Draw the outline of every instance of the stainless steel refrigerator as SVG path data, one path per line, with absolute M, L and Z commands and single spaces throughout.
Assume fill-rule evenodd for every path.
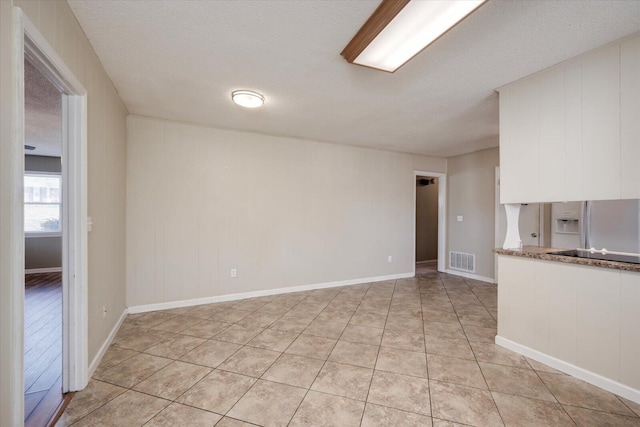
M 581 240 L 583 247 L 588 249 L 592 248 L 596 249 L 634 254 L 640 254 L 640 199 L 632 199 L 628 200 L 594 201 L 583 202 L 582 215 Z

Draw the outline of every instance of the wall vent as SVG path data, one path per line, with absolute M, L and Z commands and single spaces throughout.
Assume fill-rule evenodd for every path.
M 450 251 L 449 254 L 449 267 L 452 269 L 475 273 L 475 254 Z

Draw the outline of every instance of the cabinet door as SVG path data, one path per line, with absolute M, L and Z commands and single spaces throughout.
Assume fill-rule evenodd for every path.
M 514 166 L 511 162 L 517 153 L 511 142 L 511 106 L 512 100 L 510 88 L 504 88 L 499 93 L 499 136 L 500 176 L 500 184 L 499 188 L 500 194 L 500 204 L 509 203 L 515 198 L 515 192 L 517 187 L 517 183 L 511 181 L 515 174 Z M 510 178 L 504 179 L 505 175 Z
M 529 347 L 534 347 L 534 307 L 535 277 L 535 270 L 537 261 L 530 260 L 523 258 L 508 256 L 499 256 L 498 303 L 498 332 L 500 336 Z
M 620 95 L 621 113 L 621 198 L 640 198 L 640 151 L 640 37 L 623 42 L 620 47 L 620 63 L 621 91 Z
M 576 358 L 576 301 L 577 297 L 576 282 L 579 267 L 563 263 L 539 261 L 536 265 L 536 294 L 534 302 L 536 309 L 536 339 L 539 347 L 534 347 L 545 353 L 562 360 L 575 364 Z
M 640 390 L 640 282 L 640 273 L 622 271 L 621 276 L 620 334 L 620 377 L 619 381 L 624 384 Z
M 565 171 L 566 155 L 564 126 L 565 96 L 564 86 L 565 80 L 563 68 L 555 68 L 540 75 L 538 79 L 538 106 L 539 128 L 539 180 L 540 190 L 539 199 L 546 201 L 566 201 L 565 180 Z
M 619 45 L 614 45 L 597 51 L 584 58 L 582 62 L 582 119 L 583 195 L 586 200 L 620 199 L 620 78 Z
M 514 85 L 504 92 L 506 102 L 500 108 L 501 132 L 506 131 L 501 137 L 501 203 L 539 202 L 539 189 L 538 96 L 537 79 L 533 78 Z M 501 91 L 501 103 L 504 95 Z
M 617 381 L 619 377 L 620 333 L 620 298 L 621 278 L 620 271 L 602 268 L 588 267 L 578 268 L 577 281 L 578 285 L 576 322 L 577 328 L 577 350 L 576 365 L 589 371 L 599 374 Z
M 582 190 L 582 175 L 583 171 L 582 156 L 582 68 L 580 62 L 574 62 L 565 65 L 564 70 L 565 83 L 564 86 L 564 124 L 565 174 L 565 201 L 580 201 L 584 200 Z

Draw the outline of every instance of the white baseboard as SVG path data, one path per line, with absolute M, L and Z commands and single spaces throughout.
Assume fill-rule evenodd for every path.
M 281 288 L 232 294 L 194 299 L 142 305 L 132 306 L 128 308 L 128 313 L 138 313 L 176 308 L 236 300 L 257 297 L 274 295 L 312 290 L 359 284 L 414 277 L 414 273 L 401 273 L 399 274 L 348 280 L 315 284 Z
M 416 264 L 420 264 L 433 263 L 437 263 L 438 260 L 436 259 L 432 259 L 434 260 L 427 260 L 421 261 L 417 261 Z
M 88 372 L 88 377 L 91 378 L 99 365 L 104 355 L 111 344 L 121 325 L 125 319 L 128 313 L 128 309 L 125 308 L 122 314 L 114 326 L 109 335 L 90 364 Z
M 25 269 L 25 275 L 32 274 L 45 273 L 62 272 L 62 267 L 51 267 L 47 268 Z
M 487 277 L 465 272 L 452 269 L 447 269 L 444 271 L 448 274 L 455 275 L 463 277 L 477 280 L 494 284 L 497 282 L 494 278 Z
M 500 336 L 496 336 L 495 341 L 496 344 L 503 347 L 521 354 L 560 371 L 568 374 L 601 388 L 640 404 L 640 390 L 638 390 L 613 380 L 567 362 L 517 343 Z

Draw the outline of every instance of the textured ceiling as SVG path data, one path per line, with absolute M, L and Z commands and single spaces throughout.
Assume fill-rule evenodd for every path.
M 36 147 L 36 150 L 25 150 L 25 154 L 33 155 L 61 157 L 62 127 L 61 94 L 55 86 L 45 78 L 43 74 L 27 61 L 25 60 L 24 64 L 25 70 L 25 144 Z
M 517 1 L 491 0 L 394 74 L 348 64 L 339 53 L 377 6 L 379 1 L 274 0 L 266 1 L 131 1 L 67 0 L 131 113 L 135 114 L 215 126 L 416 153 L 451 156 L 498 145 L 498 103 L 495 88 L 626 35 L 640 30 L 640 1 L 537 0 Z M 230 103 L 230 91 L 243 88 L 257 90 L 267 96 L 264 108 L 249 111 Z

